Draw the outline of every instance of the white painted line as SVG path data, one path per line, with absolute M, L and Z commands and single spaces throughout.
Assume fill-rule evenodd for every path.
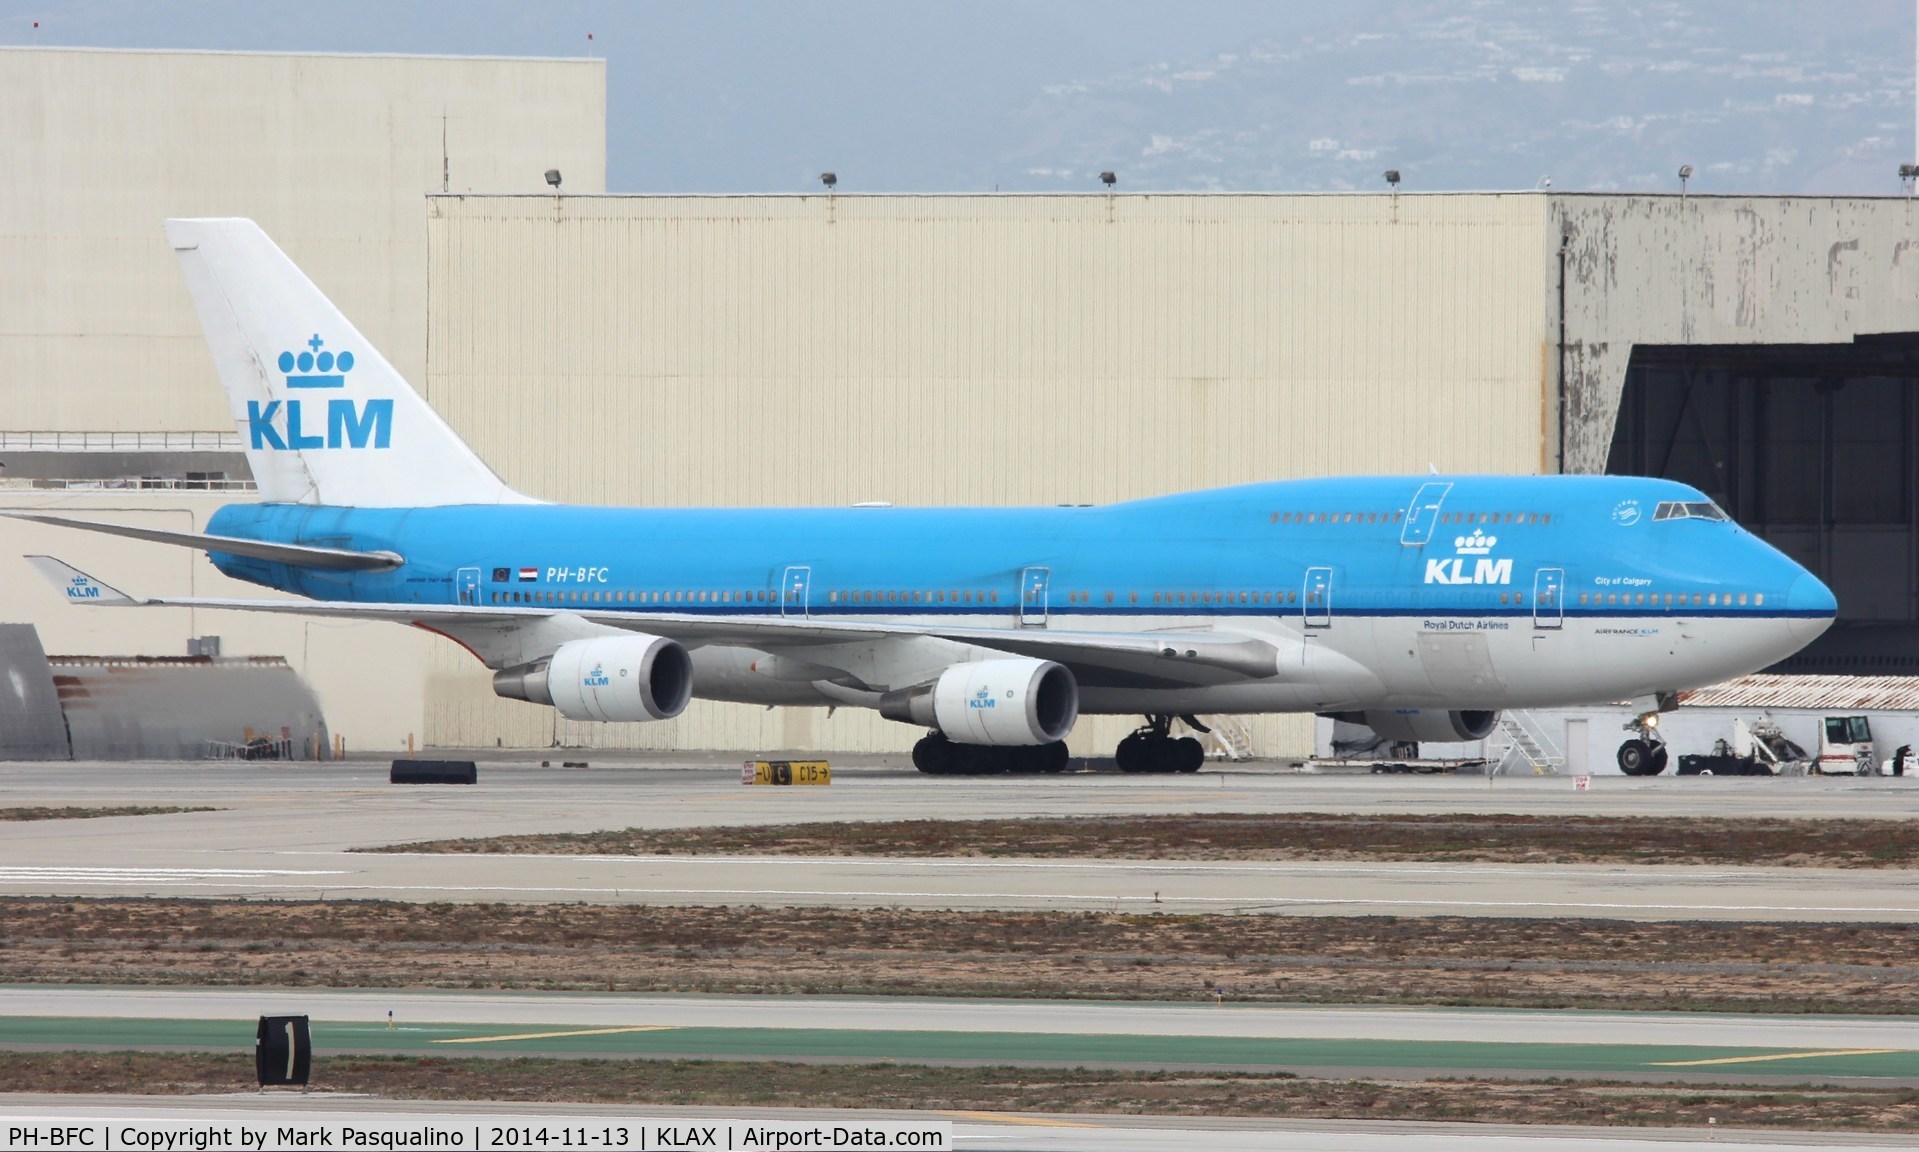
M 180 868 L 132 868 L 40 866 L 0 866 L 0 882 L 26 882 L 47 878 L 75 879 L 96 878 L 107 881 L 130 880 L 156 877 L 165 878 L 241 879 L 264 876 L 327 876 L 348 874 L 347 870 Z
M 1823 914 L 1916 915 L 1919 906 L 1859 906 L 1767 904 L 1685 904 L 1617 902 L 1446 900 L 1380 898 L 1259 896 L 1229 897 L 1160 895 L 1083 894 L 1052 892 L 1020 893 L 948 891 L 940 892 L 872 890 L 734 889 L 473 885 L 315 884 L 249 884 L 247 890 L 322 890 L 332 893 L 359 891 L 403 893 L 485 893 L 525 895 L 583 895 L 776 898 L 816 897 L 829 906 L 835 899 L 914 900 L 961 902 L 1004 900 L 1047 902 L 1074 901 L 1090 904 L 1214 905 L 1253 910 L 1305 906 L 1334 906 L 1513 909 L 1520 908 L 1674 912 L 1767 913 L 1815 912 Z M 157 887 L 229 888 L 235 885 L 186 880 L 160 879 L 145 882 Z M 67 882 L 98 887 L 131 882 L 125 880 L 80 878 Z

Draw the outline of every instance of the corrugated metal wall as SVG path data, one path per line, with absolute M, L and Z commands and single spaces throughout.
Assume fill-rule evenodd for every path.
M 560 167 L 569 187 L 596 192 L 604 188 L 604 61 L 0 48 L 0 336 L 0 411 L 8 430 L 222 430 L 232 426 L 161 222 L 167 216 L 245 215 L 257 220 L 412 380 L 424 375 L 424 229 L 421 197 L 442 187 L 443 161 L 453 189 L 528 191 L 542 187 L 545 168 Z
M 233 431 L 233 425 L 161 221 L 168 216 L 245 215 L 257 220 L 411 380 L 425 385 L 426 193 L 441 190 L 443 169 L 454 190 L 527 191 L 543 188 L 546 168 L 559 167 L 570 189 L 604 188 L 604 61 L 0 48 L 0 430 L 106 432 Z M 284 654 L 311 680 L 351 749 L 402 747 L 422 730 L 425 636 L 385 625 L 172 610 L 100 613 L 71 609 L 18 559 L 23 552 L 54 551 L 138 592 L 260 594 L 219 577 L 203 559 L 181 550 L 0 521 L 0 584 L 13 592 L 14 616 L 37 624 L 48 643 L 65 650 L 183 655 L 187 635 L 221 633 L 228 653 Z M 220 498 L 129 492 L 105 495 L 7 488 L 0 503 L 198 531 Z
M 435 197 L 429 201 L 428 388 L 437 407 L 512 484 L 551 500 L 677 505 L 840 504 L 872 499 L 925 505 L 1096 502 L 1245 481 L 1341 473 L 1447 471 L 1530 472 L 1540 467 L 1551 302 L 1544 196 L 987 196 Z M 443 743 L 608 743 L 652 747 L 905 749 L 912 730 L 865 716 L 698 705 L 676 724 L 602 727 L 553 723 L 549 711 L 495 700 L 472 662 L 445 651 L 428 686 L 430 738 Z M 1310 747 L 1310 727 L 1295 719 L 1259 722 L 1255 737 L 1267 752 Z M 1122 724 L 1082 723 L 1077 749 L 1108 750 Z
M 1601 472 L 1606 465 L 1628 365 L 1635 344 L 1849 343 L 1857 334 L 1919 331 L 1919 251 L 1914 251 L 1919 208 L 1910 197 L 1708 197 L 1573 195 L 1553 197 L 1552 247 L 1566 236 L 1566 472 Z

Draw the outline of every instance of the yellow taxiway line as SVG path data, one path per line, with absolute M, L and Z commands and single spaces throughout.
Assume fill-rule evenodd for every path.
M 1675 1062 L 1659 1062 L 1652 1066 L 1673 1067 L 1685 1067 L 1750 1063 L 1784 1060 L 1887 1054 L 1899 1051 L 1894 1049 L 1860 1049 L 1856 1050 L 1822 1050 L 1757 1056 L 1735 1057 Z
M 439 1039 L 428 1042 L 436 1044 L 464 1044 L 518 1041 L 570 1037 L 603 1035 L 662 1030 L 673 1030 L 674 1026 L 626 1026 L 594 1029 L 542 1032 L 510 1035 Z

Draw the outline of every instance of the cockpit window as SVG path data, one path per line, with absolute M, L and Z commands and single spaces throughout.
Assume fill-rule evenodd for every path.
M 1724 521 L 1729 518 L 1717 505 L 1710 502 L 1678 502 L 1662 502 L 1657 505 L 1653 517 L 1654 521 L 1685 519 L 1698 519 L 1710 521 Z

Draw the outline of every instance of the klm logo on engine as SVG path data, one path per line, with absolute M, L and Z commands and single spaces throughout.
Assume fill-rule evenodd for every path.
M 982 687 L 968 703 L 970 708 L 977 709 L 994 709 L 997 701 L 991 698 L 988 689 Z
M 1428 584 L 1461 585 L 1510 585 L 1513 563 L 1510 558 L 1494 559 L 1488 555 L 1499 539 L 1477 530 L 1469 536 L 1456 537 L 1454 543 L 1458 555 L 1450 558 L 1427 559 L 1423 581 Z
M 597 663 L 583 678 L 583 687 L 604 687 L 610 685 L 610 679 L 604 671 L 603 665 Z
M 394 403 L 389 397 L 358 402 L 344 396 L 326 399 L 323 412 L 319 400 L 249 401 L 247 407 L 248 440 L 253 450 L 386 449 L 390 446 Z M 350 351 L 333 352 L 324 348 L 324 342 L 316 333 L 307 343 L 308 349 L 300 352 L 282 351 L 277 362 L 289 390 L 343 389 L 356 360 Z

